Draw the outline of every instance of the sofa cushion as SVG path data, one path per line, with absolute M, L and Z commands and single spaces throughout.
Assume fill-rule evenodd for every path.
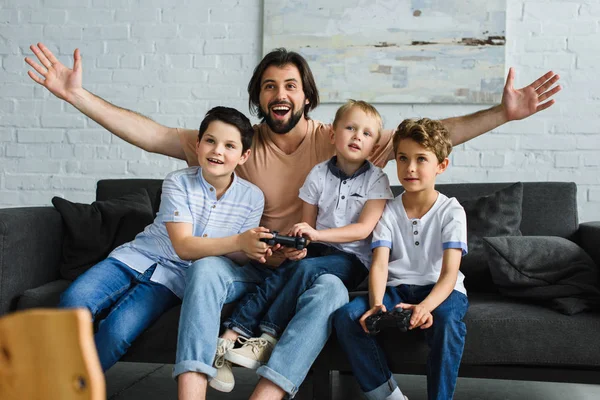
M 149 224 L 152 223 L 154 214 L 148 193 L 143 189 L 119 198 L 93 202 L 91 205 L 71 202 L 59 197 L 54 197 L 51 202 L 61 215 L 65 228 L 65 234 L 60 271 L 63 278 L 72 280 L 103 259 L 116 247 L 131 240 Z
M 35 308 L 55 308 L 59 303 L 61 293 L 70 285 L 71 281 L 63 279 L 52 281 L 38 287 L 26 290 L 19 298 L 16 308 L 17 310 L 21 310 Z
M 458 200 L 464 208 L 467 216 L 467 226 L 468 254 L 462 259 L 460 268 L 465 276 L 465 285 L 468 291 L 491 292 L 496 291 L 489 269 L 483 242 L 483 237 L 512 236 L 522 235 L 519 229 L 521 222 L 521 211 L 523 191 L 523 184 L 519 182 L 488 195 L 477 198 L 463 199 L 459 198 Z
M 551 307 L 565 314 L 570 315 L 597 307 L 600 303 L 600 289 L 598 285 L 598 269 L 588 254 L 576 244 L 566 239 L 558 237 L 528 236 L 512 237 L 500 237 L 484 238 L 485 245 L 492 277 L 500 292 L 505 295 L 537 302 Z
M 162 189 L 163 179 L 104 179 L 98 181 L 96 192 L 96 200 L 99 201 L 107 200 L 120 197 L 137 192 L 141 190 L 146 190 L 152 204 L 154 215 L 159 211 Z
M 600 359 L 596 352 L 589 350 L 600 346 L 600 319 L 598 313 L 584 313 L 568 316 L 538 305 L 525 303 L 518 300 L 490 294 L 477 294 L 469 298 L 470 306 L 465 318 L 467 326 L 467 337 L 463 362 L 470 364 L 506 364 L 540 366 L 600 366 Z

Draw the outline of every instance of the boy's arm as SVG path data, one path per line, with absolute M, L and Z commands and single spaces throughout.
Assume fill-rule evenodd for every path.
M 383 246 L 374 249 L 372 263 L 369 273 L 369 303 L 371 307 L 379 306 L 383 306 L 383 299 L 386 287 L 388 275 L 388 268 L 390 252 L 390 248 Z
M 182 174 L 180 170 L 167 175 L 163 181 L 160 207 L 156 219 L 165 224 L 171 243 L 176 254 L 183 260 L 195 260 L 209 256 L 219 256 L 240 251 L 244 252 L 249 258 L 264 262 L 265 254 L 268 248 L 267 244 L 258 240 L 264 237 L 273 237 L 266 228 L 258 227 L 264 204 L 262 193 L 256 198 L 255 207 L 248 215 L 244 224 L 234 235 L 218 238 L 198 237 L 194 235 L 194 218 L 190 207 L 189 198 L 197 194 L 189 193 L 186 187 L 186 174 Z M 253 204 L 255 199 L 249 199 Z
M 359 322 L 365 332 L 368 333 L 368 329 L 366 327 L 366 319 L 371 315 L 376 314 L 381 311 L 385 312 L 386 308 L 383 304 L 383 299 L 386 287 L 388 275 L 388 267 L 390 251 L 390 248 L 383 246 L 374 249 L 372 262 L 369 274 L 369 301 L 370 309 L 361 316 Z
M 404 303 L 400 304 L 396 307 L 409 308 L 413 310 L 413 314 L 410 323 L 410 330 L 420 326 L 424 329 L 430 326 L 430 324 L 425 324 L 430 316 L 432 311 L 440 305 L 453 292 L 457 280 L 462 254 L 462 249 L 458 248 L 450 248 L 443 251 L 442 266 L 440 276 L 430 293 L 422 302 L 417 305 L 410 306 Z
M 445 249 L 443 255 L 442 266 L 440 276 L 429 295 L 420 303 L 429 313 L 440 305 L 452 292 L 456 284 L 462 256 L 462 250 L 455 248 Z
M 298 224 L 293 228 L 294 235 L 300 234 L 308 238 L 313 241 L 318 241 L 330 243 L 347 243 L 367 238 L 371 234 L 382 214 L 387 200 L 383 199 L 373 199 L 366 202 L 357 222 L 341 227 L 321 230 L 317 230 L 307 224 Z
M 180 132 L 175 128 L 166 127 L 140 114 L 114 105 L 86 90 L 82 86 L 82 65 L 81 56 L 78 49 L 75 50 L 73 69 L 69 69 L 60 62 L 49 49 L 42 44 L 29 46 L 43 67 L 28 57 L 24 59 L 40 76 L 36 75 L 33 71 L 27 71 L 30 78 L 47 89 L 57 97 L 71 104 L 81 112 L 120 138 L 144 150 L 186 160 L 185 152 L 180 141 L 179 134 L 186 135 L 198 134 L 192 130 L 184 130 Z
M 184 260 L 195 260 L 210 256 L 219 256 L 231 253 L 242 252 L 251 259 L 257 260 L 261 262 L 265 262 L 265 253 L 268 247 L 266 243 L 260 241 L 261 238 L 267 238 L 272 236 L 265 227 L 259 227 L 250 229 L 242 233 L 220 238 L 212 238 L 198 237 L 193 235 L 193 224 L 182 222 L 167 222 L 165 224 L 174 249 L 178 256 Z
M 316 225 L 316 220 L 318 212 L 318 206 L 309 203 L 303 200 L 302 222 L 294 225 L 287 234 L 295 237 L 301 229 L 313 229 Z M 293 261 L 297 261 L 306 257 L 307 253 L 307 248 L 300 250 L 294 248 L 282 247 L 281 251 L 286 258 Z
M 302 222 L 304 222 L 314 228 L 316 227 L 316 221 L 318 213 L 318 206 L 313 204 L 310 204 L 304 201 L 303 200 L 302 217 Z
M 238 232 L 246 232 L 260 225 L 260 221 L 264 210 L 264 196 L 261 191 L 260 195 L 251 203 L 255 206 L 247 215 L 246 220 Z M 243 251 L 238 251 L 224 254 L 224 256 L 234 261 L 239 265 L 246 265 L 252 258 Z M 263 256 L 258 260 L 263 263 L 267 261 L 266 260 L 272 253 L 270 248 L 267 249 Z

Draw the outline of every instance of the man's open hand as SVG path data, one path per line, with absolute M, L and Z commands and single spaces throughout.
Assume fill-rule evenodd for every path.
M 501 105 L 503 108 L 505 115 L 507 121 L 518 120 L 528 117 L 553 105 L 555 101 L 554 99 L 547 100 L 562 89 L 560 85 L 552 86 L 560 79 L 559 75 L 555 74 L 551 71 L 548 72 L 529 85 L 520 89 L 514 89 L 514 83 L 515 73 L 513 68 L 510 68 L 503 93 Z
M 65 100 L 69 102 L 74 93 L 82 88 L 82 69 L 81 56 L 78 48 L 74 50 L 74 58 L 73 69 L 69 69 L 60 62 L 48 48 L 41 43 L 35 45 L 31 45 L 30 48 L 36 56 L 41 65 L 27 56 L 24 61 L 31 66 L 39 75 L 30 70 L 28 72 L 29 77 L 39 84 L 45 87 L 58 98 Z

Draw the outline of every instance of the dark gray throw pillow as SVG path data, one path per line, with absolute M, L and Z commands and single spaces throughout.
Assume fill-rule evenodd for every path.
M 576 244 L 562 237 L 538 236 L 522 236 L 518 237 L 493 237 L 484 239 L 492 277 L 500 292 L 505 295 L 518 298 L 526 299 L 546 305 L 566 314 L 570 315 L 590 309 L 597 308 L 600 303 L 599 275 L 598 268 L 588 254 Z
M 60 272 L 63 278 L 72 280 L 100 261 L 106 258 L 113 249 L 131 240 L 148 225 L 153 222 L 154 215 L 150 199 L 146 190 L 141 190 L 118 198 L 94 202 L 90 204 L 75 203 L 59 197 L 54 197 L 51 202 L 61 215 L 65 226 L 65 237 L 63 242 L 62 257 Z
M 520 228 L 522 213 L 523 184 L 519 182 L 486 196 L 478 198 L 458 199 L 459 203 L 464 207 L 467 218 L 467 234 L 468 254 L 462 259 L 460 270 L 465 276 L 465 285 L 468 291 L 483 292 L 497 292 L 491 276 L 483 243 L 483 237 L 510 236 L 521 236 Z

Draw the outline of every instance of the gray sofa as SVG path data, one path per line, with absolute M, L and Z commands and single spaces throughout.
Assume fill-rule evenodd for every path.
M 600 384 L 600 312 L 584 312 L 568 316 L 542 305 L 506 296 L 493 289 L 478 286 L 466 271 L 470 305 L 465 321 L 468 333 L 459 375 L 466 377 L 586 383 Z M 65 229 L 61 215 L 52 207 L 29 207 L 24 208 L 0 209 L 0 315 L 19 309 L 55 305 L 61 293 L 70 282 L 60 278 L 59 272 Z M 572 183 L 531 182 L 523 184 L 520 230 L 523 236 L 551 236 L 563 238 L 578 244 L 591 258 L 600 271 L 600 222 L 577 223 L 576 185 Z M 180 307 L 176 307 L 165 314 L 134 343 L 124 361 L 174 363 Z M 427 349 L 422 332 L 399 333 L 385 330 L 379 337 L 388 354 L 390 366 L 395 373 L 424 374 Z M 331 380 L 333 372 L 350 373 L 350 367 L 333 334 L 313 366 L 314 395 L 318 399 L 331 399 Z M 115 198 L 140 188 L 146 189 L 156 211 L 160 197 L 161 180 L 99 180 L 97 188 L 97 201 Z M 438 185 L 438 190 L 449 196 L 466 199 L 489 195 L 510 184 L 504 183 Z M 230 304 L 224 311 L 224 316 L 231 308 Z M 396 195 L 401 190 L 395 186 Z

